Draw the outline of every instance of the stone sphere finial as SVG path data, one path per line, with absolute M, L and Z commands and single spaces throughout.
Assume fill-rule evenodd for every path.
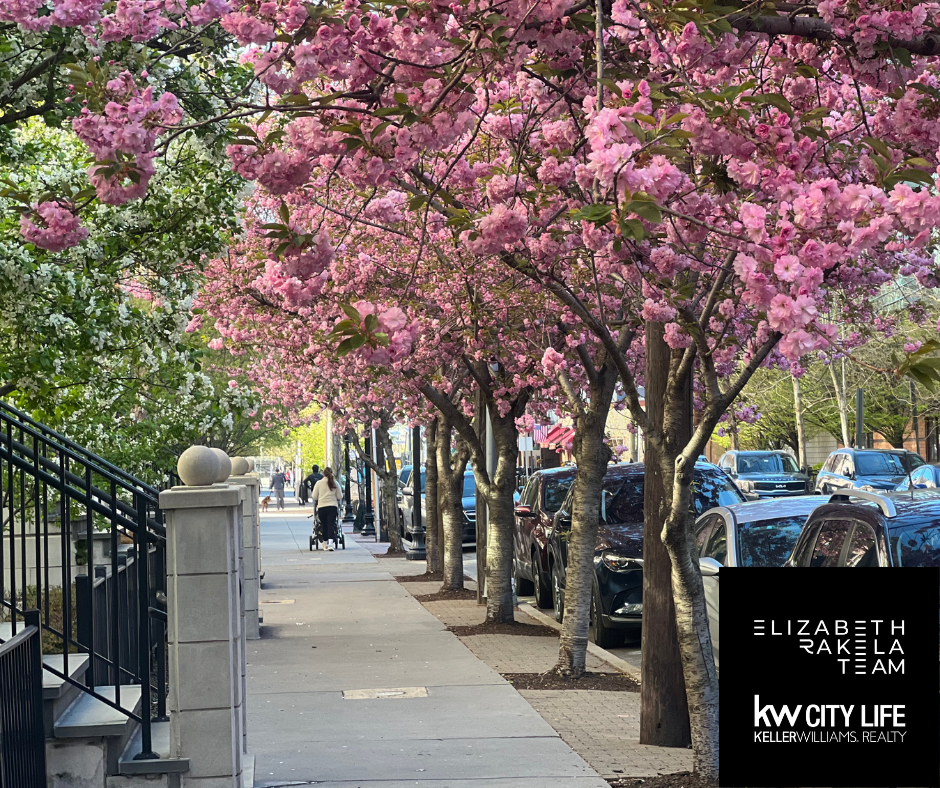
M 178 459 L 177 472 L 184 484 L 188 486 L 207 486 L 215 483 L 220 471 L 220 459 L 213 450 L 205 446 L 195 445 L 184 451 Z
M 217 476 L 214 481 L 219 483 L 224 482 L 228 479 L 232 471 L 232 461 L 224 450 L 217 448 L 212 448 L 211 451 L 218 457 L 219 463 L 219 468 Z
M 249 463 L 247 459 L 238 455 L 237 457 L 231 458 L 232 468 L 232 475 L 237 476 L 243 475 L 249 472 Z
M 248 472 L 251 472 L 255 470 L 255 461 L 249 458 L 246 460 L 248 464 Z

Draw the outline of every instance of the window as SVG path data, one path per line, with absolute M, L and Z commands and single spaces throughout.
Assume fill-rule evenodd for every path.
M 519 502 L 520 505 L 525 505 L 534 508 L 536 503 L 538 487 L 538 477 L 533 476 L 529 481 L 524 491 Z
M 424 492 L 426 485 L 426 471 L 422 470 L 420 474 L 420 492 Z M 407 486 L 414 488 L 414 486 L 417 481 L 417 475 L 413 470 L 409 478 Z
M 899 476 L 907 473 L 899 455 L 885 452 L 868 452 L 857 454 L 856 463 L 859 474 L 865 476 Z
M 730 469 L 732 465 L 732 455 L 724 455 L 719 462 L 719 466 L 723 469 Z
M 834 454 L 829 456 L 827 459 L 823 469 L 828 472 L 833 472 L 837 462 L 838 462 L 842 455 L 840 454 Z
M 720 472 L 697 469 L 693 479 L 693 493 L 692 497 L 693 511 L 696 517 L 715 507 L 740 503 L 746 500 L 729 477 Z
M 908 567 L 935 567 L 940 566 L 940 521 L 934 519 L 915 524 L 910 524 L 899 530 L 892 532 L 890 539 L 892 553 L 896 558 L 897 565 Z
M 697 553 L 699 557 L 704 557 L 704 546 L 715 525 L 723 520 L 720 515 L 713 515 L 703 519 L 698 528 L 695 537 Z
M 788 454 L 767 453 L 744 455 L 739 456 L 739 473 L 797 473 L 799 470 L 794 460 Z
M 561 506 L 573 481 L 568 479 L 563 480 L 547 477 L 543 479 L 543 510 L 550 514 L 554 514 Z
M 727 556 L 726 524 L 723 517 L 720 517 L 715 528 L 712 532 L 707 541 L 702 557 L 710 557 L 724 566 Z
M 838 559 L 847 534 L 850 523 L 846 521 L 836 521 L 828 520 L 823 523 L 821 530 L 817 539 L 810 566 L 830 568 L 838 566 Z
M 846 556 L 845 567 L 875 567 L 879 566 L 876 544 L 876 539 L 874 531 L 869 525 L 862 523 L 856 523 Z
M 905 468 L 906 469 L 912 469 L 920 467 L 924 465 L 924 461 L 918 454 L 910 452 L 905 452 L 904 454 L 900 455 L 901 461 Z
M 819 526 L 818 522 L 807 535 L 805 539 L 799 544 L 797 553 L 794 557 L 794 565 L 800 567 L 804 567 L 809 565 L 809 560 L 819 533 Z
M 644 476 L 634 476 L 623 480 L 613 495 L 605 489 L 604 502 L 607 515 L 602 511 L 602 520 L 611 523 L 643 523 L 644 493 Z
M 738 551 L 737 566 L 768 567 L 782 567 L 792 551 L 806 520 L 805 515 L 740 523 L 737 527 Z

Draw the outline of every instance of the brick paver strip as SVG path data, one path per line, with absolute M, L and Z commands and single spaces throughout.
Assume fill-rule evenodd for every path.
M 689 771 L 692 767 L 692 753 L 691 749 L 654 747 L 639 744 L 640 694 L 636 693 L 581 690 L 520 690 L 521 694 L 561 736 L 568 744 L 605 778 L 618 777 L 646 777 L 681 771 Z
M 625 777 L 648 777 L 693 769 L 691 749 L 664 748 L 638 744 L 640 693 L 586 690 L 519 690 L 521 694 L 560 735 L 566 743 L 605 778 Z M 484 663 L 501 673 L 544 673 L 557 663 L 558 643 L 557 638 L 486 634 L 461 637 L 461 641 Z M 473 625 L 483 623 L 486 609 L 472 600 L 448 600 L 423 603 L 428 610 L 448 626 Z M 589 652 L 586 665 L 590 671 L 610 672 L 617 669 Z M 429 592 L 427 583 L 401 583 L 410 593 L 418 595 Z M 527 619 L 533 623 L 541 623 L 517 608 L 517 620 Z

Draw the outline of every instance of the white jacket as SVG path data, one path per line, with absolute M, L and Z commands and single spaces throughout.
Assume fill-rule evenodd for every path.
M 343 499 L 343 489 L 337 480 L 334 479 L 335 489 L 330 489 L 327 479 L 325 477 L 315 483 L 312 493 L 312 502 L 319 508 L 335 506 L 339 509 L 340 503 Z

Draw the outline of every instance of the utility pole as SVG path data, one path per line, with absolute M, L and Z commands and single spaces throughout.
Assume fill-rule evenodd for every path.
M 858 388 L 856 392 L 856 425 L 855 448 L 858 449 L 864 448 L 864 389 Z

